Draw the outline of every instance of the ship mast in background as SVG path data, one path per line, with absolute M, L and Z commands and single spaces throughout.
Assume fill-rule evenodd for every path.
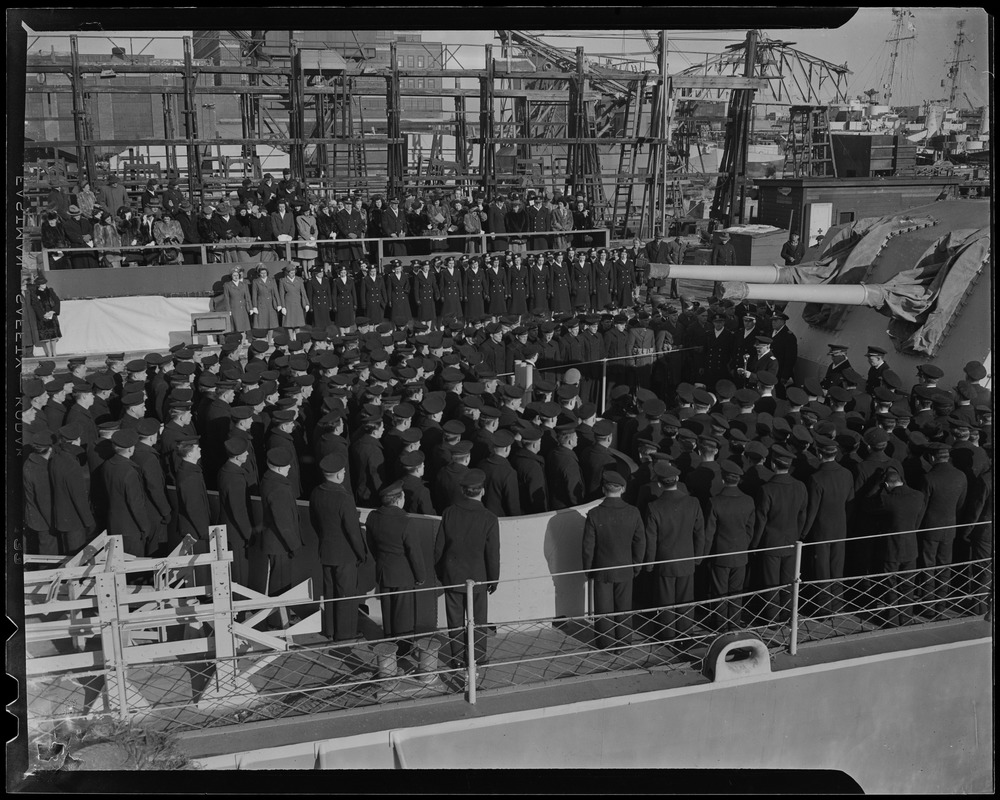
M 964 33 L 965 19 L 957 21 L 958 35 L 954 42 L 954 53 L 953 58 L 945 62 L 948 67 L 948 76 L 950 80 L 949 107 L 955 108 L 960 91 L 972 109 L 972 101 L 963 90 L 962 81 L 962 65 L 973 62 L 973 58 L 961 58 L 962 47 L 967 41 L 971 44 L 974 40 Z
M 884 103 L 890 106 L 896 70 L 896 65 L 900 50 L 900 43 L 907 40 L 912 40 L 916 38 L 915 28 L 913 23 L 914 15 L 908 9 L 900 8 L 892 8 L 892 14 L 895 19 L 892 35 L 884 41 L 888 44 L 892 44 L 887 81 L 883 84 L 884 96 Z M 904 29 L 910 35 L 903 35 Z

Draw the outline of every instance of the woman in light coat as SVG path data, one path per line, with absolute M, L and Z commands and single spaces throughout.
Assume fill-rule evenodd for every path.
M 316 243 L 319 233 L 316 215 L 316 204 L 314 200 L 310 200 L 306 208 L 296 219 L 298 239 L 305 241 L 297 246 L 297 255 L 303 270 L 304 274 L 309 274 L 312 266 L 318 256 L 318 247 Z
M 283 278 L 278 282 L 278 295 L 281 308 L 282 320 L 282 326 L 288 329 L 290 336 L 297 335 L 298 329 L 306 325 L 306 313 L 310 308 L 304 282 L 298 275 L 294 267 L 285 267 Z
M 560 197 L 552 213 L 551 222 L 552 230 L 557 231 L 572 231 L 574 226 L 573 215 L 568 206 L 568 202 L 565 197 Z M 565 250 L 569 243 L 569 236 L 561 234 L 554 237 L 553 249 L 557 250 Z
M 232 317 L 233 330 L 243 333 L 251 329 L 250 315 L 254 306 L 248 284 L 244 279 L 243 270 L 239 267 L 234 267 L 231 273 L 231 280 L 223 284 L 223 294 Z
M 93 238 L 102 266 L 116 268 L 121 266 L 122 258 L 121 248 L 122 237 L 113 218 L 107 211 L 99 210 L 94 216 Z
M 270 277 L 268 269 L 262 266 L 257 268 L 257 275 L 251 286 L 252 312 L 254 316 L 253 327 L 264 329 L 271 331 L 279 326 L 279 320 L 278 311 L 281 305 L 275 280 Z

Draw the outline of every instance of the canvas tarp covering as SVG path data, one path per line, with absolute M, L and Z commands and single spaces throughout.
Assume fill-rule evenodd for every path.
M 116 351 L 163 350 L 170 347 L 170 332 L 183 332 L 189 339 L 192 314 L 210 311 L 210 298 L 196 298 L 148 296 L 63 301 L 61 305 L 60 324 L 63 335 L 57 346 L 57 354 L 103 353 Z

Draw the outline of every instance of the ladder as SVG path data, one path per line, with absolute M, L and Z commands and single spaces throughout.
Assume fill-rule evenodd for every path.
M 785 173 L 790 171 L 794 177 L 837 177 L 836 163 L 833 157 L 832 139 L 827 106 L 796 105 L 790 107 L 788 142 L 785 153 Z
M 746 175 L 745 152 L 749 137 L 754 89 L 733 89 L 731 95 L 723 155 L 718 170 L 721 175 L 718 179 L 712 205 L 711 216 L 728 227 L 732 225 L 734 216 L 739 209 L 741 191 L 745 189 Z
M 629 220 L 633 209 L 633 199 L 639 152 L 641 145 L 638 141 L 644 102 L 646 82 L 645 76 L 641 81 L 636 94 L 629 93 L 625 108 L 625 124 L 624 137 L 636 140 L 630 144 L 622 144 L 615 183 L 615 194 L 612 209 L 612 219 L 611 228 L 614 236 L 619 234 L 624 237 L 627 233 Z M 633 113 L 633 98 L 636 102 Z

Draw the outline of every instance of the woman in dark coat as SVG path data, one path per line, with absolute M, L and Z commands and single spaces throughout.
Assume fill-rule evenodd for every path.
M 589 309 L 591 305 L 592 283 L 592 265 L 585 260 L 585 256 L 581 251 L 578 255 L 576 262 L 570 265 L 571 277 L 571 291 L 574 307 L 584 306 Z
M 337 226 L 336 209 L 328 202 L 324 202 L 316 216 L 316 223 L 319 240 L 332 239 Z M 335 247 L 332 243 L 319 244 L 319 256 L 321 263 L 332 265 L 335 261 Z
M 368 211 L 366 237 L 370 239 L 374 238 L 378 238 L 382 236 L 381 218 L 385 208 L 385 203 L 382 197 L 376 196 L 373 200 L 371 206 Z M 374 262 L 378 259 L 378 242 L 367 242 L 368 251 L 370 260 Z
M 607 252 L 603 249 L 598 252 L 597 260 L 593 264 L 593 292 L 594 302 L 593 309 L 602 311 L 606 306 L 614 304 L 615 287 L 614 272 L 611 264 L 607 259 Z
M 55 344 L 61 337 L 61 331 L 59 323 L 60 300 L 57 294 L 49 287 L 45 274 L 39 274 L 35 282 L 35 289 L 31 298 L 31 303 L 37 322 L 37 335 L 46 356 L 55 357 Z
M 347 330 L 355 325 L 358 302 L 355 282 L 348 275 L 347 264 L 341 263 L 338 267 L 337 277 L 331 281 L 334 307 L 334 323 L 343 330 Z
M 439 296 L 436 275 L 430 270 L 429 262 L 424 262 L 420 269 L 414 274 L 412 279 L 416 317 L 421 322 L 429 323 L 433 328 L 433 323 L 437 316 L 436 309 Z
M 35 345 L 39 343 L 38 328 L 38 319 L 35 312 L 33 303 L 34 295 L 34 286 L 30 279 L 27 275 L 21 275 L 21 298 L 22 320 L 21 339 L 22 357 L 32 357 Z
M 560 259 L 551 263 L 549 267 L 551 277 L 550 282 L 550 307 L 553 314 L 569 314 L 572 310 L 570 295 L 570 279 L 567 267 Z
M 490 266 L 485 270 L 488 300 L 487 309 L 489 314 L 493 316 L 507 315 L 507 298 L 509 287 L 506 269 L 500 263 L 500 259 L 495 256 L 490 259 Z
M 388 274 L 386 281 L 386 290 L 389 306 L 390 318 L 395 325 L 401 327 L 407 324 L 412 318 L 412 312 L 410 300 L 411 290 L 409 278 L 403 270 L 401 263 L 397 259 L 393 265 L 393 271 Z
M 485 316 L 485 306 L 487 289 L 485 274 L 480 265 L 480 258 L 473 259 L 466 272 L 464 281 L 465 285 L 465 319 L 472 320 Z
M 515 198 L 512 202 L 512 206 L 507 212 L 505 218 L 505 223 L 506 231 L 511 234 L 519 234 L 528 232 L 528 218 L 527 213 L 519 198 Z M 523 236 L 511 236 L 509 239 L 510 245 L 510 249 L 516 252 L 525 252 L 527 247 L 526 238 Z
M 332 292 L 329 279 L 321 265 L 312 267 L 310 278 L 306 285 L 306 291 L 311 309 L 312 326 L 324 328 L 331 322 L 331 309 L 333 305 Z
M 520 255 L 513 255 L 513 263 L 507 271 L 509 288 L 509 314 L 523 316 L 528 314 L 528 271 L 524 264 Z
M 359 295 L 362 310 L 374 326 L 384 321 L 387 301 L 385 282 L 380 274 L 377 263 L 372 263 L 360 280 Z
M 69 246 L 64 228 L 58 212 L 54 210 L 45 211 L 44 220 L 40 227 L 41 244 L 44 249 L 56 251 L 48 253 L 48 261 L 47 268 L 52 269 L 64 268 L 69 266 L 69 260 L 62 249 Z
M 530 313 L 547 313 L 549 309 L 549 299 L 551 295 L 550 281 L 551 277 L 549 265 L 544 261 L 540 259 L 528 268 L 529 308 Z
M 456 267 L 454 258 L 450 257 L 446 260 L 445 265 L 437 275 L 439 294 L 441 301 L 441 318 L 446 319 L 452 317 L 461 317 L 463 312 L 462 305 L 462 300 L 464 289 L 463 273 Z

